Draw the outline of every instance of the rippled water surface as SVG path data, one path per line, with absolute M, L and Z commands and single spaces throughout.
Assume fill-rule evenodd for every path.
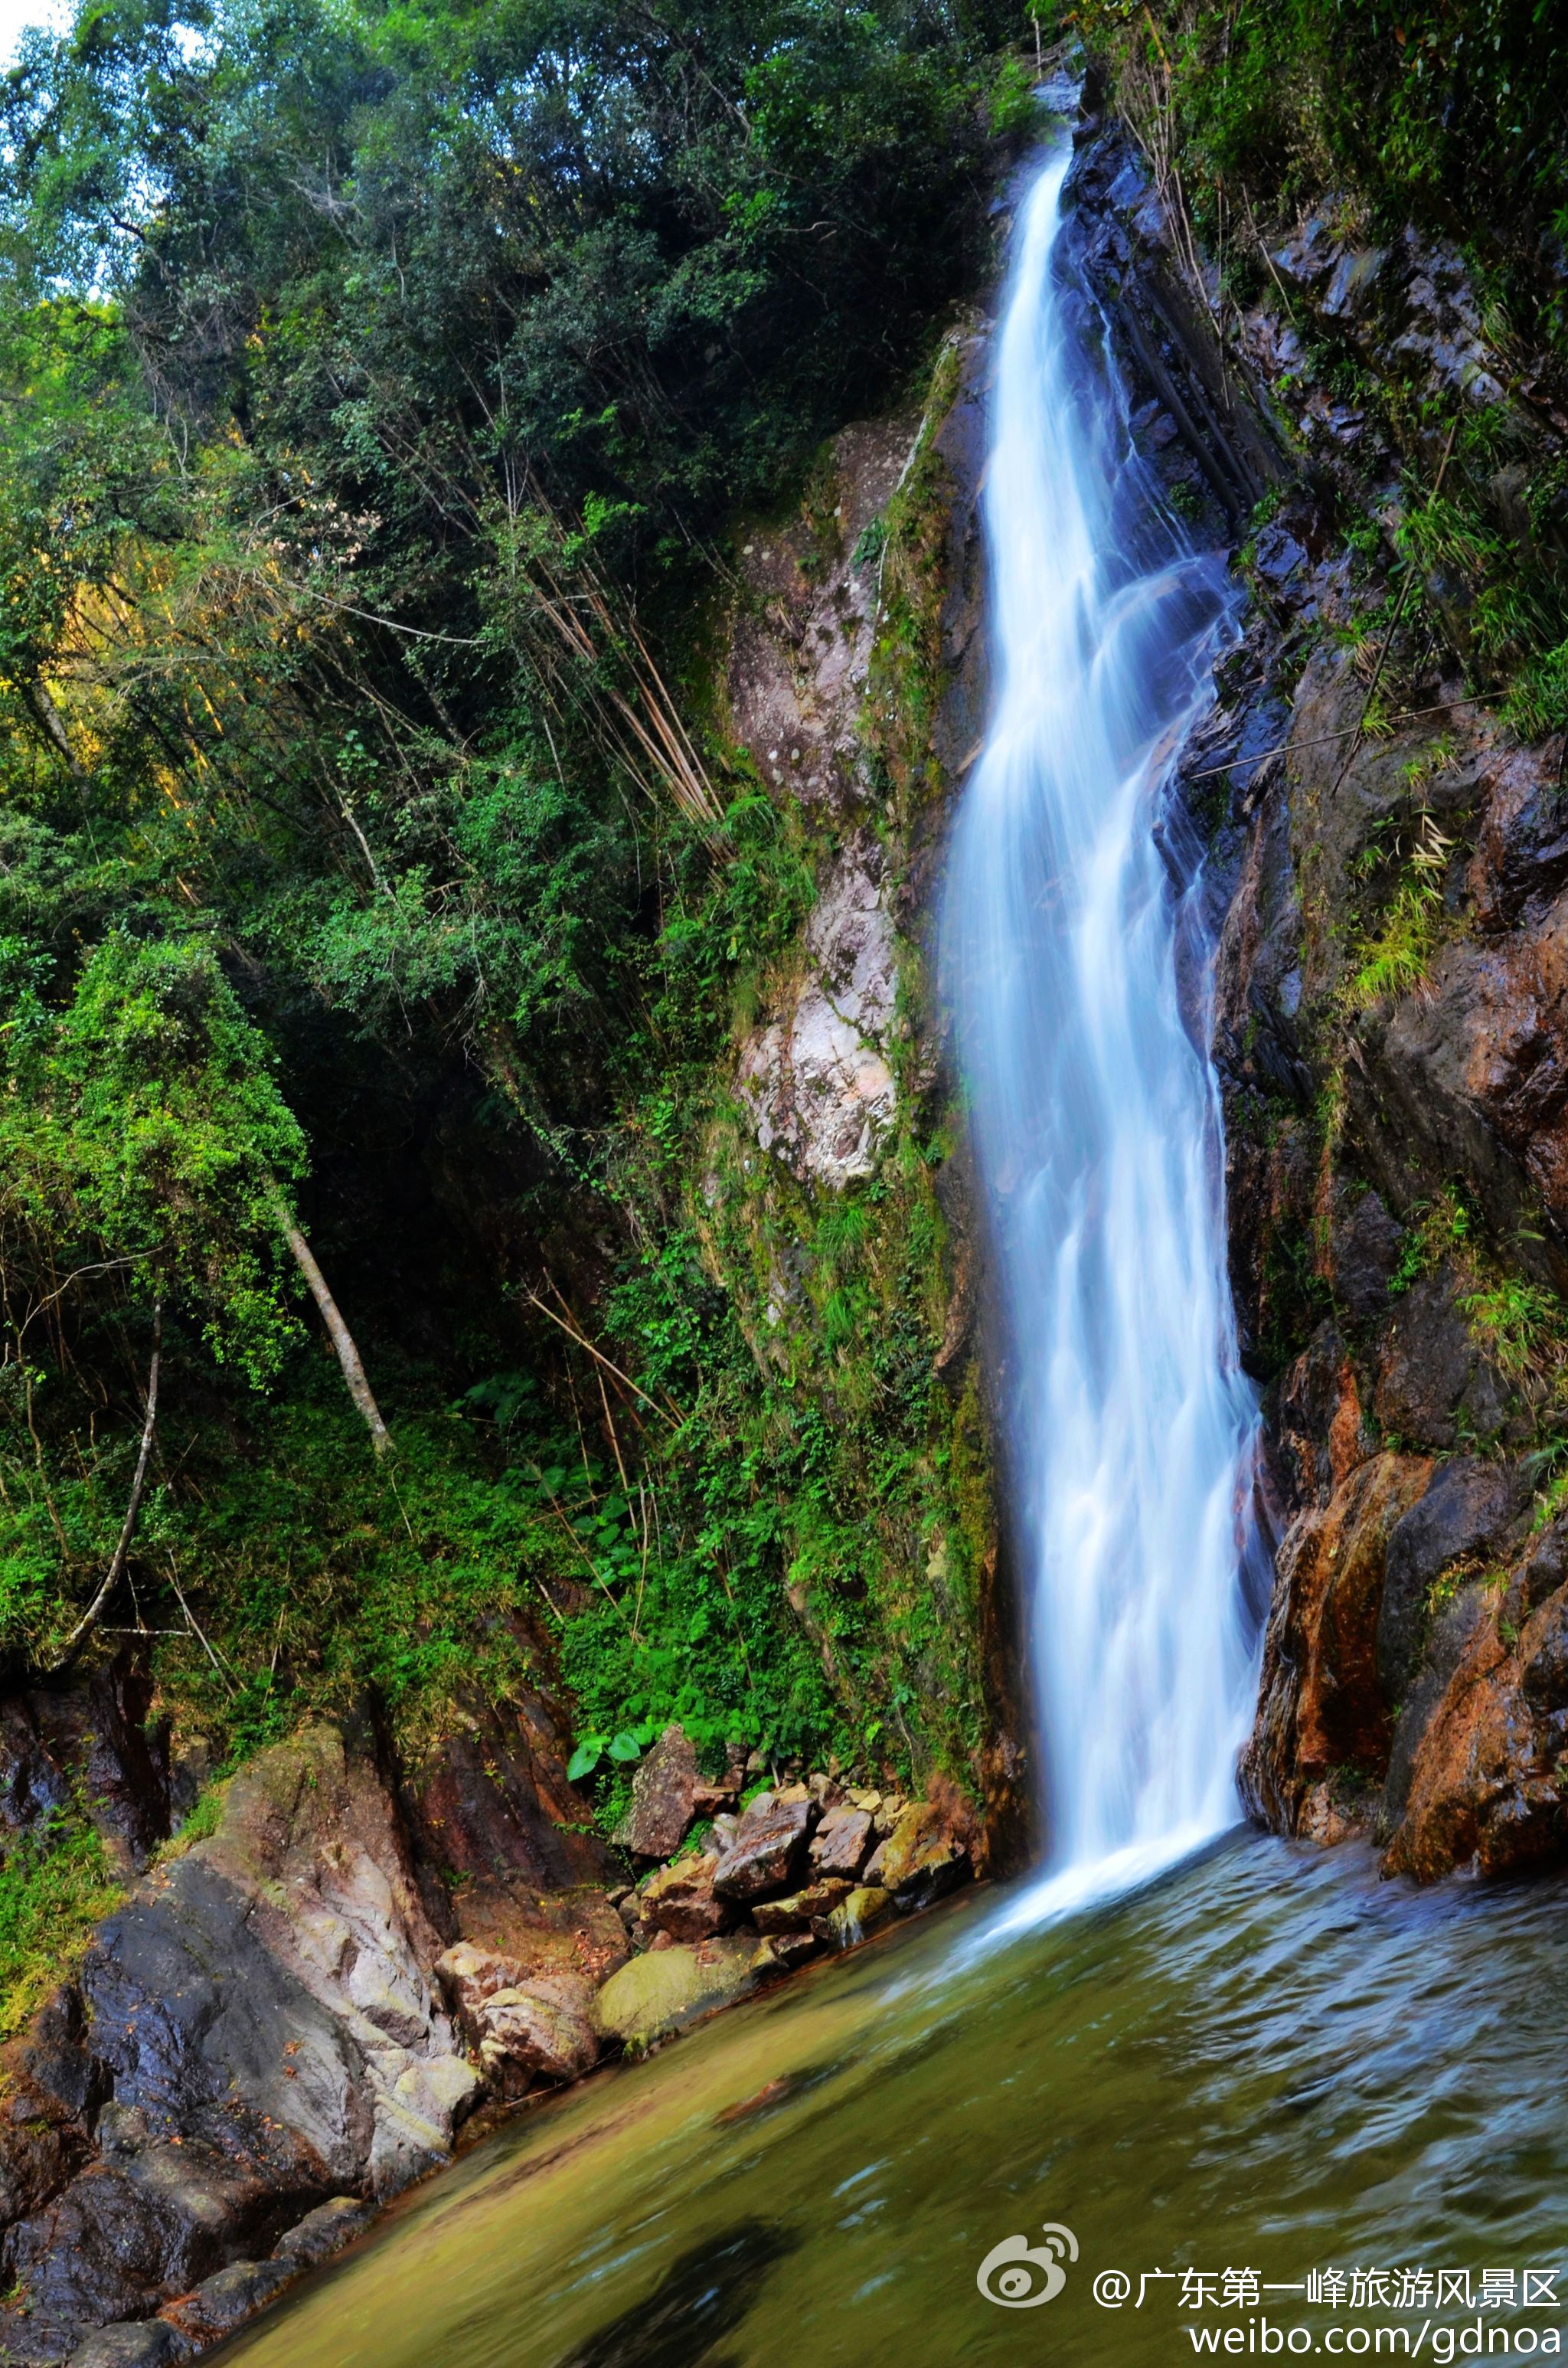
M 1256 2268 L 1267 2281 L 1295 2282 L 1314 2266 L 1555 2267 L 1568 2248 L 1568 1887 L 1412 1889 L 1385 1884 L 1355 1850 L 1320 1856 L 1252 1835 L 1233 1837 L 1139 1895 L 983 1947 L 1013 1902 L 979 1895 L 717 2020 L 643 2065 L 611 2071 L 519 2122 L 408 2201 L 375 2237 L 288 2300 L 223 2356 L 265 2368 L 796 2368 L 816 2362 L 930 2368 L 949 2362 L 1171 2362 L 1194 2356 L 1173 2281 L 1140 2311 L 1097 2307 L 1090 2282 L 1102 2270 Z M 978 2263 L 1000 2239 L 1051 2221 L 1074 2230 L 1081 2256 L 1058 2298 L 1028 2312 L 994 2306 L 976 2291 Z M 1322 2331 L 1330 2315 L 1279 2295 L 1272 2315 Z

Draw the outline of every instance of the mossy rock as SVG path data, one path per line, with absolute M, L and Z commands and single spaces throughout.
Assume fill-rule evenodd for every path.
M 752 1963 L 756 1948 L 756 1935 L 720 1937 L 695 1947 L 677 1945 L 635 1956 L 608 1979 L 597 1994 L 595 2015 L 605 2036 L 619 2040 L 629 2053 L 640 2053 L 715 2009 L 744 1996 L 756 1984 Z

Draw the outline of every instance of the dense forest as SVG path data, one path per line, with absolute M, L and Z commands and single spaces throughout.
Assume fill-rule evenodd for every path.
M 575 1703 L 577 1758 L 614 1816 L 623 1770 L 672 1715 L 699 1740 L 908 1768 L 962 1742 L 974 1704 L 927 1701 L 938 1654 L 916 1599 L 891 1648 L 871 1613 L 928 1504 L 972 1487 L 932 1406 L 929 1173 L 952 1145 L 912 1121 L 880 1171 L 801 1216 L 821 1374 L 758 1358 L 701 1231 L 702 1169 L 736 1034 L 816 894 L 824 825 L 760 777 L 716 698 L 713 640 L 747 523 L 808 495 L 824 438 L 926 383 L 944 330 L 990 266 L 992 196 L 1028 128 L 1040 44 L 1082 41 L 1241 302 L 1301 209 L 1329 198 L 1370 224 L 1429 222 L 1462 243 L 1493 306 L 1495 342 L 1568 372 L 1568 39 L 1548 1 L 1038 6 L 1034 22 L 990 0 L 770 0 L 744 10 L 616 0 L 501 0 L 471 7 L 88 0 L 63 38 L 30 34 L 0 88 L 0 1639 L 14 1679 L 56 1674 L 127 1631 L 152 1631 L 162 1704 L 210 1736 L 220 1769 L 323 1705 L 374 1695 L 404 1735 L 435 1731 L 454 1689 L 547 1668 Z M 1568 721 L 1568 484 L 1558 468 L 1517 489 L 1526 531 L 1499 526 L 1484 413 L 1420 529 L 1461 589 L 1476 673 L 1538 734 Z M 895 569 L 880 624 L 885 680 L 903 659 Z M 891 798 L 898 753 L 871 740 Z

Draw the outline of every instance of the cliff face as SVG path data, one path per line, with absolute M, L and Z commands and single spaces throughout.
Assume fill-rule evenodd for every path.
M 801 932 L 762 979 L 737 1029 L 733 1070 L 701 1146 L 695 1216 L 710 1270 L 737 1307 L 761 1375 L 790 1402 L 792 1422 L 832 1440 L 836 1536 L 797 1504 L 789 1598 L 847 1713 L 869 1679 L 922 1778 L 933 1761 L 957 1773 L 983 1802 L 995 1866 L 1017 1861 L 1026 1845 L 1029 1793 L 1017 1653 L 976 1323 L 981 1258 L 961 1121 L 936 993 L 939 857 L 959 780 L 984 729 L 983 564 L 976 499 L 983 455 L 984 334 L 971 321 L 948 335 L 923 391 L 903 414 L 845 430 L 822 457 L 798 509 L 746 530 L 722 663 L 727 729 L 812 851 L 816 896 Z
M 1534 532 L 1522 491 L 1561 467 L 1562 425 L 1545 363 L 1488 344 L 1480 300 L 1458 252 L 1411 233 L 1376 248 L 1342 228 L 1349 209 L 1325 209 L 1268 258 L 1267 294 L 1238 309 L 1128 143 L 1100 133 L 1079 179 L 1096 202 L 1087 265 L 1146 400 L 1134 423 L 1155 463 L 1213 531 L 1229 511 L 1249 595 L 1242 642 L 1220 669 L 1218 703 L 1183 763 L 1185 812 L 1202 837 L 1216 939 L 1212 1040 L 1225 1093 L 1231 1265 L 1246 1362 L 1265 1392 L 1277 1560 L 1256 1725 L 1242 1767 L 1248 1807 L 1278 1830 L 1324 1842 L 1369 1832 L 1389 1873 L 1501 1872 L 1561 1853 L 1568 1734 L 1568 1523 L 1560 1518 L 1568 1225 L 1562 1145 L 1568 1084 L 1562 967 L 1568 909 L 1561 734 L 1532 745 L 1476 698 L 1475 582 L 1436 529 L 1455 450 L 1491 456 L 1482 492 L 1500 539 Z

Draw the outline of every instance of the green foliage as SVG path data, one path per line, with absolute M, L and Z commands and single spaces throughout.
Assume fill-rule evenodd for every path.
M 1511 1276 L 1502 1276 L 1461 1300 L 1473 1329 L 1502 1372 L 1515 1383 L 1540 1375 L 1550 1362 L 1560 1359 L 1568 1330 L 1562 1304 L 1549 1288 Z
M 0 1228 L 24 1238 L 39 1266 L 57 1269 L 74 1258 L 130 1271 L 139 1299 L 175 1295 L 197 1315 L 209 1348 L 259 1383 L 276 1372 L 291 1329 L 284 1304 L 280 1190 L 305 1168 L 304 1140 L 278 1091 L 269 1046 L 244 1018 L 205 939 L 144 942 L 112 929 L 85 962 L 68 1005 L 51 1014 L 28 979 L 9 1002 L 0 1075 Z
M 104 1842 L 80 1807 L 53 1809 L 36 1829 L 17 1839 L 0 1867 L 0 2040 L 13 2036 L 55 1987 L 74 1970 L 98 1920 L 111 1913 L 123 1896 L 123 1886 L 111 1867 Z
M 1022 124 L 1028 77 L 994 59 L 1016 27 L 987 9 L 557 6 L 144 8 L 94 1 L 66 35 L 30 34 L 0 103 L 0 1648 L 46 1660 L 112 1556 L 135 1460 L 155 1307 L 165 1376 L 152 1474 L 114 1624 L 152 1630 L 164 1699 L 210 1735 L 225 1767 L 313 1711 L 375 1697 L 415 1746 L 471 1691 L 566 1681 L 603 1813 L 657 1726 L 678 1715 L 704 1743 L 960 1762 L 979 1730 L 971 1613 L 985 1479 L 978 1418 L 934 1390 L 943 1238 L 913 1116 L 880 1181 L 837 1217 L 739 1169 L 725 1089 L 737 1027 L 798 951 L 824 847 L 726 741 L 709 633 L 722 592 L 707 556 L 741 506 L 777 510 L 838 427 L 895 392 L 986 247 L 980 172 L 988 98 Z M 938 637 L 943 473 L 931 439 L 858 556 L 887 577 L 889 635 L 877 665 L 883 761 L 912 800 L 924 791 Z M 334 1372 L 292 1313 L 279 1225 L 297 1201 L 395 1425 L 396 1458 L 373 1466 Z M 769 1231 L 811 1267 L 787 1356 L 761 1354 L 758 1257 Z M 573 1297 L 569 1337 L 539 1314 L 558 1274 Z

